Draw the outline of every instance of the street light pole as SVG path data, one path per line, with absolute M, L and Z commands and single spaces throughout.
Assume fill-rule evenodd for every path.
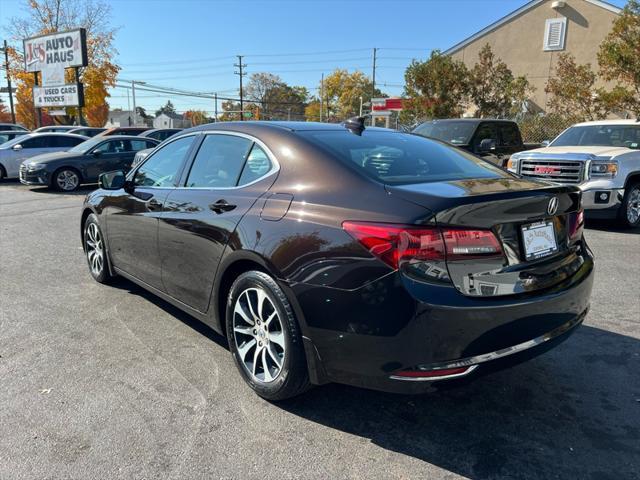
M 359 112 L 359 116 L 362 117 L 363 113 L 363 97 L 361 96 L 359 97 L 360 103 Z
M 144 85 L 147 83 L 143 81 L 137 81 L 133 80 L 131 82 L 132 86 L 132 90 L 133 112 L 133 126 L 137 126 L 137 111 L 135 93 L 135 86 L 136 84 L 140 85 Z

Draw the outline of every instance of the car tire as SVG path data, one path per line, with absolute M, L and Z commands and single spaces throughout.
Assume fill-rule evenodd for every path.
M 635 228 L 640 227 L 640 182 L 629 185 L 625 190 L 625 194 L 619 212 L 619 221 L 621 225 L 626 228 Z
M 0 181 L 4 180 L 7 176 L 7 174 L 3 166 L 1 164 L 0 167 Z
M 301 333 L 292 308 L 284 293 L 272 277 L 262 271 L 249 271 L 240 275 L 233 284 L 228 295 L 226 313 L 226 329 L 230 350 L 239 372 L 247 384 L 260 396 L 271 401 L 284 400 L 301 394 L 310 387 L 307 367 Z
M 51 184 L 56 190 L 67 193 L 75 191 L 80 186 L 81 178 L 79 171 L 71 167 L 63 167 L 57 170 L 56 170 L 51 179 Z
M 103 234 L 95 214 L 90 214 L 86 220 L 83 229 L 83 248 L 88 263 L 89 271 L 94 280 L 103 284 L 109 283 L 113 277 L 110 272 L 109 267 L 107 250 Z

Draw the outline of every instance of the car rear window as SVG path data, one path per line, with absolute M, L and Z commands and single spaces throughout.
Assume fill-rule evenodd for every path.
M 360 137 L 344 129 L 344 131 L 307 131 L 298 133 L 317 146 L 366 175 L 382 183 L 395 185 L 441 181 L 483 178 L 502 178 L 509 177 L 508 173 L 477 157 L 441 142 L 415 135 L 375 130 L 365 130 Z

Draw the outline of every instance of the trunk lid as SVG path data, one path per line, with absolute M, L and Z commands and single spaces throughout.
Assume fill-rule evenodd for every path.
M 538 290 L 556 285 L 575 273 L 582 263 L 579 253 L 582 243 L 576 231 L 577 213 L 580 209 L 581 191 L 576 187 L 517 178 L 491 179 L 464 180 L 385 187 L 389 193 L 429 209 L 434 213 L 436 223 L 441 229 L 454 228 L 491 230 L 501 244 L 503 256 L 486 258 L 481 255 L 464 259 L 446 260 L 447 267 L 450 279 L 461 293 L 470 296 L 494 296 L 518 294 Z M 528 256 L 524 241 L 531 238 L 524 231 L 530 225 L 546 227 L 539 231 L 553 236 L 557 251 L 535 258 Z M 550 214 L 550 202 L 556 203 L 556 209 Z

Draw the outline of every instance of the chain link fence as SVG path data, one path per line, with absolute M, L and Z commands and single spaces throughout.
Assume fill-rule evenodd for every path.
M 527 115 L 514 119 L 518 123 L 524 143 L 540 143 L 546 140 L 550 141 L 563 131 L 570 126 L 583 120 L 583 119 L 575 117 L 571 118 L 553 114 L 541 115 Z

